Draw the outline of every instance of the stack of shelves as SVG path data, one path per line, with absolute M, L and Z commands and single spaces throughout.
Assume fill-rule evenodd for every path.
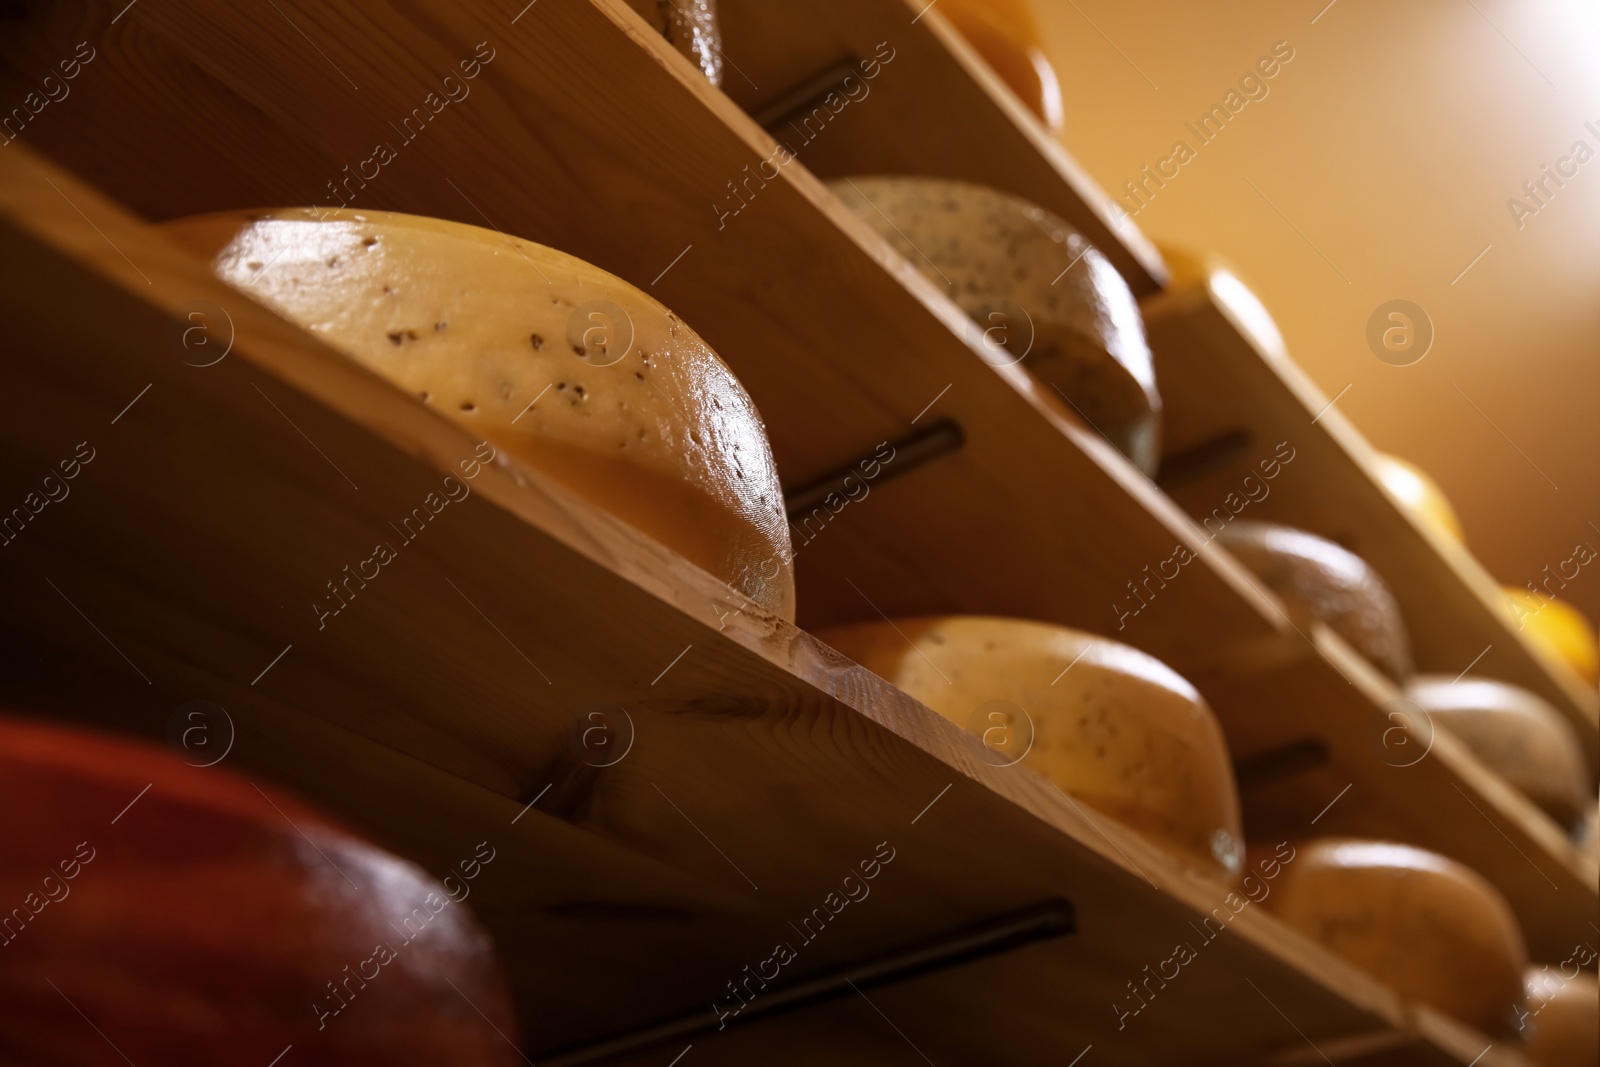
M 150 223 L 227 207 L 335 202 L 328 187 L 385 141 L 399 149 L 351 204 L 489 226 L 579 255 L 647 290 L 693 325 L 740 376 L 767 421 L 784 486 L 802 495 L 889 441 L 900 460 L 797 554 L 801 627 L 942 610 L 1038 618 L 1118 636 L 1194 679 L 1221 717 L 1239 768 L 1248 829 L 1266 838 L 1332 830 L 1412 841 L 1464 860 L 1507 894 L 1537 956 L 1559 959 L 1594 930 L 1597 871 L 1546 817 L 1443 735 L 1408 766 L 1386 746 L 1392 687 L 1326 631 L 1303 632 L 1194 522 L 1266 446 L 1291 440 L 1298 457 L 1260 512 L 1345 542 L 1392 580 L 1425 668 L 1455 673 L 1484 651 L 1479 669 L 1541 692 L 1568 715 L 1597 759 L 1596 699 L 1505 625 L 1481 570 L 1408 520 L 1371 477 L 1370 450 L 1282 354 L 1265 350 L 1211 290 L 1169 290 L 1159 259 L 936 14 L 893 0 L 723 1 L 728 93 L 715 89 L 617 0 L 546 3 L 273 4 L 220 9 L 191 0 L 133 7 L 84 1 L 42 6 L 0 44 L 6 79 L 87 38 L 98 53 L 66 100 L 0 155 L 0 291 L 21 357 L 0 364 L 8 484 L 90 439 L 98 454 L 86 478 L 0 561 L 16 601 L 6 636 L 29 664 L 5 679 L 7 702 L 157 735 L 182 700 L 223 704 L 237 724 L 234 761 L 284 782 L 434 871 L 488 839 L 501 857 L 472 899 L 511 971 L 530 1061 L 663 1063 L 692 1043 L 697 1063 L 894 1062 L 913 1044 L 935 1062 L 1106 1063 L 1521 1063 L 1516 1053 L 1410 1004 L 1248 907 L 1183 975 L 1132 1016 L 1128 992 L 1225 894 L 1023 769 L 992 767 L 976 739 L 641 536 L 516 464 L 485 469 L 468 498 L 324 628 L 306 603 L 474 448 L 466 432 L 225 286 Z M 834 201 L 819 179 L 874 171 L 964 177 L 1026 196 L 1082 227 L 1143 298 L 1169 413 L 1169 456 L 1209 455 L 1182 483 L 1154 485 L 1020 370 L 990 367 L 967 344 L 965 316 Z M 864 858 L 893 850 L 871 894 L 804 948 L 786 980 L 817 985 L 805 1009 L 722 1030 L 711 1004 Z M 882 59 L 869 96 L 843 109 L 776 175 L 731 202 L 728 188 L 774 155 L 774 129 L 850 62 Z M 1018 914 L 1052 917 L 990 939 L 1011 949 L 871 987 L 863 960 L 902 959 Z M 469 93 L 404 142 L 392 127 L 483 41 L 492 53 Z M 1179 544 L 1199 558 L 1118 633 L 1125 585 Z M 576 716 L 598 707 L 627 753 L 594 767 L 569 742 Z M 199 367 L 178 339 L 196 308 L 227 358 Z

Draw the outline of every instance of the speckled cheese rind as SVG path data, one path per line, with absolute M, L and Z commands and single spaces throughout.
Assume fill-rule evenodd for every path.
M 1466 744 L 1477 757 L 1567 829 L 1576 826 L 1592 803 L 1578 735 L 1556 709 L 1530 691 L 1496 681 L 1469 676 L 1421 675 L 1410 680 L 1405 695 L 1427 714 L 1435 727 L 1443 727 Z
M 716 0 L 628 0 L 629 6 L 641 15 L 678 51 L 698 67 L 713 85 L 720 86 L 722 82 L 723 58 Z
M 1523 974 L 1528 958 L 1522 934 L 1504 898 L 1476 872 L 1444 856 L 1402 844 L 1329 838 L 1297 844 L 1295 857 L 1285 864 L 1264 905 L 1280 919 L 1407 998 L 1438 1009 L 1495 1037 L 1510 1036 L 1523 1000 Z
M 668 309 L 627 283 L 573 256 L 478 227 L 414 216 L 378 212 L 344 213 L 319 221 L 313 208 L 219 214 L 167 223 L 171 236 L 210 257 L 219 276 L 471 430 L 681 554 L 774 613 L 793 619 L 792 552 L 779 482 L 761 418 L 746 392 L 714 352 Z M 592 301 L 608 301 L 624 315 L 601 309 L 599 319 L 574 311 Z M 619 359 L 604 342 L 622 345 L 630 323 L 634 338 Z
M 821 631 L 819 638 L 957 724 L 987 738 L 997 763 L 1019 761 L 1049 778 L 1069 794 L 1162 845 L 1188 867 L 1233 884 L 1239 878 L 1242 847 L 1238 798 L 1227 751 L 1218 723 L 1194 687 L 1157 660 L 1127 646 L 1081 632 L 1039 622 L 956 615 L 862 624 Z
M 1080 414 L 1146 473 L 1153 474 L 1159 457 L 1159 396 L 1138 306 L 1126 283 L 1106 258 L 1063 220 L 1025 200 L 982 186 L 940 179 L 903 177 L 855 177 L 829 182 L 832 191 L 927 279 L 951 297 L 979 326 L 974 336 L 1001 323 L 1005 329 L 1005 359 L 1026 350 L 1020 364 L 1064 395 Z
M 1397 681 L 1404 681 L 1413 671 L 1409 640 L 1396 601 L 1376 572 L 1362 560 L 1335 543 L 1312 534 L 1280 525 L 1236 520 L 1222 528 L 1215 539 L 1280 598 L 1299 624 L 1311 618 L 1323 622 L 1373 664 Z

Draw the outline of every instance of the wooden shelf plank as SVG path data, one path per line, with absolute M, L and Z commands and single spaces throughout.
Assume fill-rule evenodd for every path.
M 483 839 L 506 857 L 471 902 L 496 936 L 515 981 L 529 1049 L 536 1052 L 709 1001 L 884 841 L 896 851 L 869 898 L 806 946 L 796 977 L 969 921 L 1065 894 L 1078 910 L 1079 934 L 981 965 L 982 983 L 938 996 L 890 1004 L 958 1049 L 982 1031 L 1010 1045 L 1013 1063 L 1052 1063 L 1081 1043 L 1104 1043 L 1108 1062 L 1249 1060 L 1288 1041 L 1283 1015 L 1317 1042 L 1406 1025 L 1390 995 L 1246 906 L 1204 950 L 1208 977 L 1170 984 L 1158 1004 L 1172 1024 L 1118 1029 L 1112 1001 L 1223 900 L 1220 887 L 1173 868 L 1162 853 L 1021 770 L 990 767 L 977 740 L 781 621 L 752 609 L 723 621 L 728 589 L 513 462 L 493 465 L 331 624 L 320 630 L 307 603 L 328 576 L 475 449 L 462 429 L 215 281 L 206 268 L 75 180 L 17 148 L 0 158 L 0 297 L 22 358 L 1 362 L 0 489 L 14 497 L 79 439 L 96 448 L 68 498 L 39 514 L 0 560 L 16 604 L 6 623 L 24 664 L 4 679 L 6 701 L 157 734 L 171 705 L 194 697 L 222 702 L 236 719 L 238 764 L 285 780 L 436 871 Z M 626 758 L 602 771 L 575 758 L 568 736 L 577 708 L 615 702 L 634 717 L 635 743 Z M 234 343 L 216 366 L 186 366 L 179 335 L 196 300 L 225 309 Z M 1244 977 L 1272 999 L 1240 997 Z
M 1510 901 L 1536 960 L 1561 960 L 1600 923 L 1600 871 L 1547 816 L 1483 765 L 1458 741 L 1439 730 L 1408 737 L 1389 713 L 1401 707 L 1399 690 L 1330 631 L 1320 626 L 1311 631 L 1307 655 L 1254 673 L 1238 672 L 1195 680 L 1217 704 L 1236 766 L 1263 766 L 1263 774 L 1244 773 L 1241 785 L 1247 835 L 1268 839 L 1312 833 L 1387 838 L 1413 843 L 1453 857 L 1486 876 Z M 1321 755 L 1275 776 L 1271 754 L 1303 752 L 1308 741 L 1320 747 Z
M 1157 292 L 1168 276 L 1158 253 L 1136 227 L 944 19 L 937 6 L 905 0 L 810 0 L 806 3 L 776 5 L 758 0 L 723 0 L 718 4 L 727 48 L 738 64 L 725 81 L 724 90 L 752 115 L 768 120 L 768 127 L 813 173 L 830 178 L 869 174 L 912 174 L 968 181 L 1004 190 L 1046 207 L 1076 227 L 1112 261 L 1138 295 Z M 823 92 L 807 100 L 803 89 L 828 73 L 875 57 L 883 43 L 894 55 L 875 78 L 850 85 L 850 103 L 827 117 L 813 116 Z
M 959 451 L 879 484 L 798 549 L 801 621 L 811 627 L 875 616 L 976 609 L 1111 631 L 1134 600 L 1127 585 L 1196 539 L 1190 522 L 1054 396 L 1016 368 L 992 369 L 962 340 L 970 321 L 835 200 L 803 166 L 787 166 L 732 220 L 713 211 L 730 182 L 772 155 L 775 143 L 618 2 L 532 6 L 517 21 L 487 5 L 280 5 L 300 28 L 323 28 L 325 60 L 277 13 L 228 14 L 185 0 L 167 8 L 132 10 L 100 39 L 100 55 L 73 93 L 72 123 L 29 128 L 31 142 L 146 218 L 158 219 L 247 204 L 335 203 L 325 185 L 370 152 L 448 71 L 486 39 L 495 53 L 462 102 L 450 105 L 357 192 L 353 208 L 385 208 L 493 226 L 591 260 L 657 295 L 709 341 L 740 377 L 767 421 L 783 484 L 803 487 L 941 419 L 958 424 L 965 440 Z M 1179 582 L 1130 623 L 1128 639 L 1184 671 L 1244 656 L 1291 637 L 1227 554 L 1207 546 Z M 70 34 L 40 22 L 0 43 L 15 69 L 52 54 Z M 77 0 L 58 9 L 66 24 L 105 24 L 116 11 L 101 0 Z M 889 40 L 934 63 L 928 28 L 907 18 Z M 218 125 L 252 131 L 216 152 L 194 151 Z M 362 86 L 350 91 L 334 67 Z
M 1287 356 L 1260 345 L 1211 286 L 1192 286 L 1145 300 L 1143 311 L 1166 401 L 1166 451 L 1175 456 L 1227 438 L 1249 444 L 1220 456 L 1210 468 L 1164 486 L 1193 516 L 1209 516 L 1253 469 L 1254 453 L 1271 441 L 1290 440 L 1298 456 L 1261 501 L 1249 503 L 1245 518 L 1284 522 L 1330 538 L 1367 560 L 1384 578 L 1401 605 L 1420 669 L 1454 675 L 1466 669 L 1528 688 L 1555 704 L 1579 731 L 1591 769 L 1600 766 L 1600 698 L 1568 668 L 1520 634 L 1503 611 L 1498 585 L 1466 551 L 1418 524 L 1378 483 L 1371 446 Z

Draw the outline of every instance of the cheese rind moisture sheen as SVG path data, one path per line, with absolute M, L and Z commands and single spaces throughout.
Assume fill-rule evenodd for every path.
M 1019 762 L 1048 777 L 1065 792 L 1165 847 L 1186 866 L 1231 883 L 1238 881 L 1242 856 L 1239 805 L 1229 757 L 1218 722 L 1193 686 L 1159 661 L 1131 647 L 1093 635 L 1041 622 L 973 616 L 950 616 L 867 623 L 822 631 L 822 640 L 954 722 L 983 737 L 998 762 Z
M 1523 974 L 1528 958 L 1522 934 L 1504 898 L 1478 874 L 1452 859 L 1408 845 L 1370 840 L 1326 838 L 1297 845 L 1297 858 L 1283 866 L 1276 888 L 1263 904 L 1283 921 L 1386 984 L 1403 997 L 1435 1007 L 1494 1037 L 1510 1036 L 1524 1001 Z
M 779 481 L 761 419 L 746 391 L 713 351 L 670 310 L 629 284 L 575 257 L 486 229 L 422 217 L 378 212 L 344 213 L 322 220 L 310 208 L 220 214 L 168 223 L 171 236 L 209 256 L 219 276 L 512 455 L 667 546 L 780 617 L 794 618 L 792 551 Z
M 874 176 L 830 181 L 830 189 L 914 268 L 958 304 L 976 323 L 973 342 L 990 362 L 1019 363 L 1066 400 L 1082 418 L 1147 474 L 1154 474 L 1159 456 L 1161 403 L 1138 304 L 1127 285 L 1108 260 L 1064 220 L 1020 198 L 979 185 L 941 179 Z

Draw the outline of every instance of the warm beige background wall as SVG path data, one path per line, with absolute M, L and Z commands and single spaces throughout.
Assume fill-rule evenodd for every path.
M 1031 0 L 1063 84 L 1069 148 L 1111 194 L 1186 141 L 1195 154 L 1137 214 L 1136 223 L 1158 241 L 1222 252 L 1273 311 L 1293 353 L 1331 397 L 1349 385 L 1339 405 L 1377 446 L 1410 458 L 1435 475 L 1460 511 L 1471 547 L 1494 575 L 1518 586 L 1568 557 L 1580 539 L 1600 548 L 1600 17 L 1595 0 L 1334 0 L 1179 2 L 1175 0 Z M 1374 357 L 1364 337 L 1375 307 L 1397 297 L 1423 306 L 1437 330 L 1432 350 L 1415 365 L 1397 368 Z M 1187 129 L 1282 40 L 1295 54 L 1208 145 Z M 1565 594 L 1593 618 L 1600 618 L 1600 564 L 1590 564 Z M 1576 175 L 1545 183 L 1545 207 L 1514 220 L 1509 197 L 1536 207 L 1522 186 L 1558 166 Z M 1595 156 L 1580 165 L 1573 149 L 1581 140 Z

